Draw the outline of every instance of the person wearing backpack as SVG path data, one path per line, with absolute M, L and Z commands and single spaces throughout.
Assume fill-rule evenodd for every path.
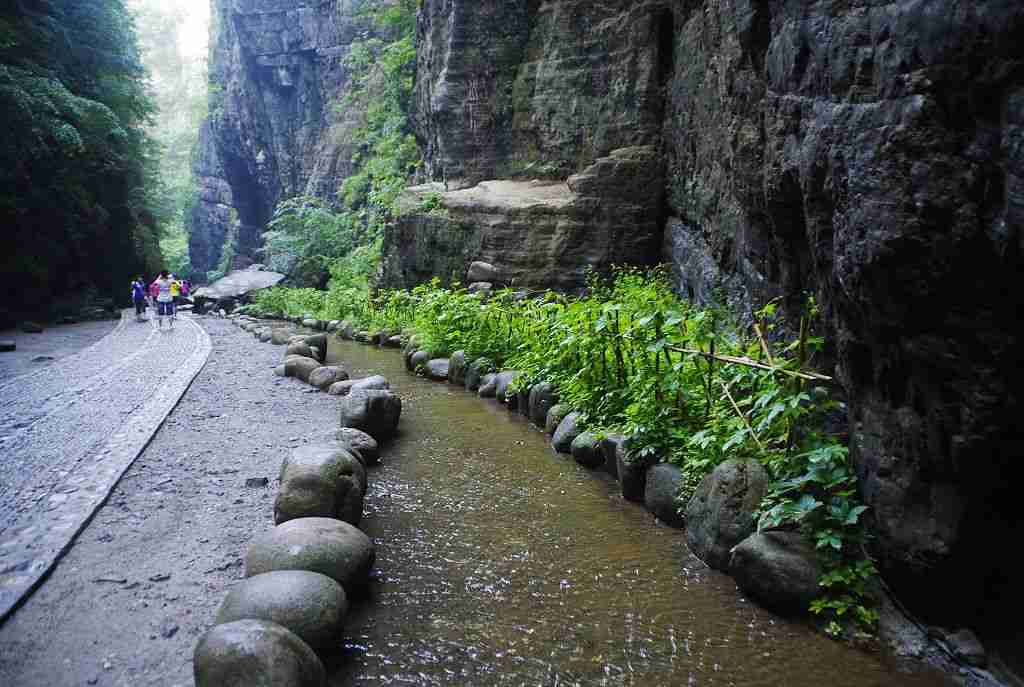
M 156 298 L 158 317 L 158 328 L 163 328 L 163 319 L 166 315 L 169 319 L 169 329 L 173 329 L 173 325 L 175 318 L 175 307 L 174 298 L 172 294 L 172 280 L 170 279 L 167 271 L 162 271 L 159 277 L 150 288 L 154 288 L 157 294 Z
M 136 321 L 145 321 L 146 299 L 146 286 L 143 277 L 139 276 L 131 283 L 131 291 L 136 313 Z

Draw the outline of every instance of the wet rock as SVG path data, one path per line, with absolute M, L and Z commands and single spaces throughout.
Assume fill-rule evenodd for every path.
M 308 383 L 312 372 L 322 367 L 318 361 L 312 358 L 301 356 L 289 356 L 285 361 L 285 368 L 286 376 L 296 378 Z
M 410 360 L 411 369 L 414 371 L 418 371 L 428 363 L 431 357 L 428 351 L 417 351 L 411 355 Z
M 273 331 L 268 328 L 260 330 L 258 337 L 261 343 L 271 343 L 273 336 Z
M 388 340 L 391 336 L 390 332 L 381 330 L 373 334 L 371 338 L 371 342 L 375 345 L 380 346 L 384 346 Z
M 229 592 L 218 610 L 215 622 L 219 625 L 247 619 L 273 622 L 289 630 L 314 649 L 324 648 L 335 644 L 340 637 L 345 617 L 348 611 L 348 601 L 345 591 L 337 581 L 320 573 L 298 570 L 279 570 L 252 576 L 235 585 Z
M 333 384 L 329 390 L 330 395 L 341 396 L 348 395 L 353 389 L 359 389 L 386 390 L 390 388 L 389 382 L 383 376 L 378 375 L 354 380 L 346 380 Z
M 629 440 L 617 445 L 616 452 L 616 460 L 621 494 L 627 501 L 644 502 L 644 492 L 646 485 L 646 472 L 654 464 L 658 462 L 656 458 L 652 456 L 642 457 L 631 454 Z
M 337 332 L 341 323 L 339 320 L 332 320 L 327 323 L 326 331 L 329 333 L 333 333 Z
M 678 467 L 667 463 L 660 463 L 647 470 L 645 477 L 644 502 L 646 509 L 664 523 L 674 528 L 682 528 L 686 522 L 679 511 L 681 505 L 678 501 L 679 490 L 682 482 L 682 474 Z
M 20 326 L 21 331 L 27 333 L 41 333 L 44 331 L 44 327 L 40 324 L 36 322 L 32 321 L 23 321 Z
M 603 469 L 618 480 L 619 475 L 618 470 L 618 454 L 625 444 L 627 439 L 624 435 L 618 434 L 613 434 L 605 437 L 601 444 L 601 447 L 604 459 Z
M 987 654 L 979 638 L 969 629 L 963 628 L 942 638 L 958 661 L 974 667 L 983 668 L 987 666 Z
M 362 461 L 364 465 L 373 465 L 380 462 L 379 444 L 369 435 L 359 430 L 351 428 L 341 428 L 332 433 L 332 440 L 336 441 L 347 447 L 350 452 Z
M 471 392 L 477 392 L 483 381 L 483 377 L 492 369 L 492 362 L 486 359 L 480 358 L 469 363 L 466 370 L 465 381 L 465 388 Z
M 813 546 L 798 532 L 773 532 L 756 533 L 741 542 L 733 550 L 729 565 L 729 573 L 743 592 L 770 609 L 785 613 L 802 614 L 807 612 L 809 604 L 818 596 L 820 569 Z
M 582 431 L 579 425 L 581 414 L 577 412 L 569 412 L 558 425 L 553 435 L 552 442 L 552 447 L 557 451 L 561 453 L 571 453 L 572 442 L 577 438 Z
M 193 656 L 195 687 L 326 687 L 325 669 L 313 650 L 295 634 L 275 623 L 258 620 L 242 620 L 215 626 L 200 639 Z
M 303 327 L 310 329 L 317 329 L 319 324 L 318 320 L 311 318 L 303 319 L 301 323 Z
M 309 383 L 323 391 L 327 390 L 335 383 L 348 380 L 349 375 L 345 370 L 337 366 L 324 366 L 316 369 L 311 372 L 309 378 Z
M 287 356 L 300 356 L 309 358 L 313 358 L 313 353 L 310 346 L 304 341 L 292 343 L 287 346 L 285 354 Z
M 379 442 L 392 436 L 396 431 L 400 416 L 402 404 L 399 397 L 387 390 L 355 389 L 343 398 L 340 409 L 340 426 L 358 429 L 368 434 Z
M 437 381 L 447 381 L 449 375 L 450 365 L 449 359 L 438 358 L 428 361 L 425 366 L 425 373 L 428 378 Z
M 466 374 L 466 357 L 464 351 L 457 351 L 449 358 L 449 366 L 448 379 L 449 383 L 456 385 L 464 385 Z
M 364 496 L 367 486 L 367 479 L 364 465 L 338 442 L 330 445 L 307 445 L 293 449 L 282 465 L 280 476 L 280 486 L 274 505 L 275 525 L 295 519 L 310 517 L 326 517 L 337 518 L 353 524 L 358 524 L 362 516 Z
M 754 460 L 729 460 L 719 465 L 701 481 L 686 508 L 687 543 L 691 551 L 711 567 L 723 571 L 728 570 L 732 548 L 755 532 L 756 526 L 754 517 L 767 490 L 768 474 L 760 463 Z
M 355 333 L 355 325 L 351 322 L 346 320 L 341 322 L 338 329 L 338 335 L 342 338 L 348 340 L 353 340 Z
M 372 344 L 372 336 L 370 332 L 366 331 L 359 331 L 355 333 L 353 338 L 357 342 L 365 344 Z
M 349 598 L 366 584 L 375 559 L 374 545 L 367 535 L 351 524 L 336 519 L 320 518 L 303 518 L 289 521 L 255 537 L 246 553 L 245 568 L 247 577 L 276 570 L 306 570 L 326 575 L 341 584 Z
M 590 432 L 582 432 L 571 443 L 570 448 L 570 452 L 577 463 L 589 468 L 597 468 L 604 464 L 604 456 L 601 446 L 601 440 L 596 433 Z
M 16 342 L 8 340 L 0 341 L 0 352 L 10 352 L 15 351 L 17 347 Z
M 515 396 L 510 390 L 516 378 L 520 373 L 517 371 L 502 371 L 497 374 L 495 378 L 495 397 L 499 402 L 514 405 L 518 399 L 514 400 Z
M 284 377 L 288 376 L 287 371 L 287 366 L 284 364 L 274 367 L 274 374 L 280 377 Z
M 478 391 L 477 392 L 479 397 L 484 398 L 495 398 L 497 387 L 497 373 L 487 373 L 481 378 Z
M 467 283 L 482 282 L 497 282 L 497 271 L 492 264 L 480 261 L 476 261 L 471 263 L 468 269 L 466 278 Z
M 305 339 L 305 343 L 310 346 L 313 357 L 322 362 L 326 360 L 326 354 L 328 347 L 328 339 L 326 334 L 322 333 L 308 336 Z
M 489 282 L 473 282 L 468 285 L 467 290 L 469 294 L 480 294 L 486 297 L 490 295 L 494 287 L 493 283 Z
M 250 478 L 246 479 L 245 484 L 245 488 L 265 488 L 269 486 L 269 479 L 266 477 L 261 477 L 259 478 Z
M 294 334 L 292 330 L 283 328 L 279 328 L 272 330 L 271 343 L 275 345 L 289 345 Z
M 543 425 L 546 433 L 550 435 L 554 433 L 566 416 L 571 412 L 571 408 L 567 405 L 563 404 L 556 404 L 550 408 L 547 414 Z
M 543 382 L 535 385 L 530 389 L 528 404 L 528 416 L 531 422 L 538 427 L 544 427 L 546 422 L 547 416 L 550 409 L 556 405 L 558 401 L 557 393 L 555 387 L 549 383 Z
M 389 348 L 397 349 L 402 347 L 402 337 L 399 335 L 395 335 L 387 338 L 387 339 L 382 345 Z

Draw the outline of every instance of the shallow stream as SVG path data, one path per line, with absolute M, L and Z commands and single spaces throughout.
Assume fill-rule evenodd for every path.
M 642 507 L 622 500 L 615 482 L 604 473 L 592 472 L 553 452 L 545 435 L 494 401 L 483 401 L 457 387 L 416 378 L 406 373 L 399 353 L 332 339 L 330 359 L 344 362 L 354 377 L 383 373 L 404 402 L 399 437 L 383 449 L 383 465 L 372 470 L 363 528 L 377 543 L 377 567 L 371 602 L 357 605 L 347 627 L 346 655 L 333 660 L 331 685 L 684 685 L 787 686 L 944 685 L 946 680 L 930 672 L 902 672 L 896 664 L 830 640 L 804 624 L 779 618 L 745 599 L 729 577 L 709 569 L 687 551 L 682 532 L 658 525 Z

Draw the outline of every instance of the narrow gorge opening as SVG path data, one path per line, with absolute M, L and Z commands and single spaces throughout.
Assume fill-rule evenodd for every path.
M 654 26 L 657 50 L 658 81 L 667 102 L 667 87 L 672 78 L 675 68 L 675 39 L 676 33 L 674 12 L 670 9 L 665 9 L 655 13 Z

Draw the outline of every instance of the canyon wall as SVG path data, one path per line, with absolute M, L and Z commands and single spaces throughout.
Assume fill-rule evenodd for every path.
M 352 131 L 362 120 L 362 112 L 344 110 L 338 106 L 351 77 L 343 62 L 353 41 L 371 35 L 370 21 L 357 15 L 364 2 L 351 0 L 212 0 L 210 114 L 202 129 L 194 166 L 200 195 L 191 220 L 190 254 L 194 268 L 203 272 L 216 268 L 226 247 L 235 251 L 234 268 L 256 260 L 262 232 L 279 200 L 303 194 L 332 199 L 340 183 L 352 170 Z

